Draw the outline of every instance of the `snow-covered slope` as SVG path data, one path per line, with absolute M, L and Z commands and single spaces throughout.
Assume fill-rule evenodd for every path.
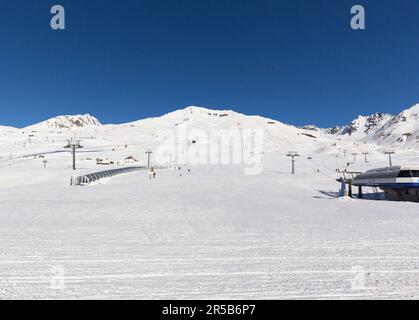
M 349 125 L 341 129 L 342 130 L 338 133 L 342 135 L 347 135 L 355 137 L 359 139 L 363 139 L 365 137 L 373 134 L 387 122 L 394 117 L 392 115 L 383 113 L 375 113 L 367 117 L 365 116 L 360 116 L 349 124 Z
M 302 156 L 296 160 L 296 174 L 290 174 L 291 164 L 285 149 L 277 153 L 267 151 L 263 160 L 263 171 L 258 175 L 244 175 L 247 166 L 202 165 L 198 166 L 182 165 L 168 169 L 156 169 L 157 177 L 150 180 L 148 171 L 140 171 L 114 177 L 87 187 L 73 187 L 69 184 L 71 176 L 123 167 L 125 156 L 134 155 L 143 165 L 146 161 L 144 141 L 152 141 L 144 124 L 137 127 L 103 126 L 91 131 L 96 139 L 82 141 L 85 148 L 77 151 L 77 171 L 71 170 L 72 155 L 51 131 L 34 133 L 30 140 L 20 130 L 11 149 L 0 148 L 0 299 L 178 299 L 419 299 L 418 249 L 419 245 L 419 220 L 417 204 L 377 201 L 371 193 L 365 193 L 365 199 L 342 200 L 337 198 L 339 172 L 335 171 L 337 163 L 351 161 L 351 156 L 337 158 L 319 152 L 311 159 Z M 386 165 L 388 159 L 382 154 L 371 154 L 367 165 L 361 158 L 347 170 L 361 171 Z M 418 162 L 418 153 L 395 154 L 394 161 L 401 165 Z M 96 158 L 112 161 L 114 165 L 97 165 Z M 146 122 L 153 125 L 164 122 L 160 117 Z M 186 122 L 201 123 L 203 115 Z M 227 121 L 225 117 L 218 117 L 211 124 Z M 37 148 L 42 148 L 42 157 L 36 155 Z M 71 134 L 67 129 L 61 134 Z
M 18 129 L 13 127 L 7 126 L 1 126 L 0 124 L 0 132 L 12 132 L 17 130 Z
M 210 143 L 220 139 L 220 135 L 227 134 L 242 133 L 247 130 L 255 131 L 259 130 L 263 131 L 263 147 L 265 151 L 281 148 L 290 149 L 298 148 L 299 150 L 306 149 L 313 150 L 321 146 L 330 144 L 330 138 L 325 135 L 320 131 L 314 131 L 312 127 L 300 128 L 282 123 L 278 121 L 258 116 L 252 116 L 246 115 L 230 110 L 215 110 L 199 107 L 191 106 L 186 108 L 169 113 L 160 117 L 141 120 L 126 124 L 118 125 L 104 125 L 103 129 L 114 132 L 112 139 L 124 140 L 128 134 L 131 140 L 140 143 L 151 146 L 157 144 L 165 143 L 172 135 L 178 135 L 181 130 L 186 131 L 188 141 L 193 141 L 196 146 Z M 201 137 L 203 133 L 206 137 Z M 320 142 L 319 144 L 313 142 Z
M 403 111 L 397 117 L 393 117 L 382 125 L 368 140 L 381 144 L 404 147 L 408 147 L 419 146 L 419 103 L 411 108 Z
M 144 157 L 144 151 L 148 149 L 153 150 L 155 157 L 163 149 L 170 149 L 170 155 L 175 153 L 180 157 L 198 154 L 209 161 L 209 156 L 205 156 L 206 151 L 220 147 L 220 157 L 227 155 L 226 159 L 233 153 L 242 159 L 246 158 L 253 162 L 259 162 L 265 153 L 278 152 L 282 153 L 295 150 L 310 157 L 313 153 L 327 151 L 333 142 L 330 136 L 324 135 L 323 130 L 310 126 L 300 128 L 267 118 L 246 115 L 229 110 L 213 110 L 205 108 L 191 106 L 159 117 L 149 118 L 129 123 L 103 125 L 95 118 L 89 115 L 81 116 L 61 116 L 12 132 L 8 132 L 1 136 L 0 143 L 1 150 L 0 157 L 7 158 L 21 155 L 45 153 L 56 151 L 61 152 L 69 139 L 76 138 L 82 140 L 83 147 L 104 150 L 100 157 L 111 159 L 108 161 L 121 162 L 126 157 L 132 156 L 137 159 Z M 169 160 L 168 151 L 166 157 L 161 159 L 161 164 L 166 165 Z M 116 155 L 117 150 L 122 152 Z
M 163 116 L 119 125 L 101 125 L 73 126 L 73 121 L 63 123 L 72 130 L 63 129 L 61 121 L 45 122 L 34 129 L 7 129 L 0 139 L 0 299 L 137 299 L 146 298 L 175 299 L 340 299 L 418 298 L 419 278 L 418 274 L 419 222 L 417 204 L 377 201 L 374 195 L 365 190 L 365 199 L 338 200 L 337 168 L 358 172 L 388 165 L 387 156 L 367 143 L 359 146 L 352 140 L 356 135 L 331 135 L 313 125 L 299 128 L 261 117 L 195 107 L 189 107 Z M 185 148 L 189 151 L 218 138 L 211 130 L 241 131 L 248 128 L 264 130 L 263 154 L 254 153 L 252 162 L 232 165 L 211 163 L 195 165 L 168 158 L 157 161 L 157 146 L 167 143 L 168 135 L 184 130 L 189 141 L 196 141 Z M 135 165 L 147 165 L 146 149 L 152 149 L 151 163 L 156 169 L 157 177 L 151 180 L 148 171 L 137 171 L 103 180 L 87 187 L 72 187 L 69 182 L 72 176 Z M 411 165 L 419 162 L 419 151 L 399 149 L 392 159 L 396 165 Z M 415 122 L 414 110 L 410 110 L 386 128 L 395 134 Z M 76 154 L 77 171 L 72 171 L 72 152 L 62 147 L 74 136 L 84 145 Z M 302 154 L 296 161 L 296 173 L 291 175 L 291 160 L 286 154 L 292 150 Z M 367 164 L 361 156 L 353 159 L 350 148 L 359 153 L 364 146 L 370 152 Z M 248 175 L 248 169 L 258 167 L 262 170 Z M 365 279 L 365 286 L 360 289 L 357 278 Z M 135 158 L 139 162 L 126 162 L 127 157 Z M 204 140 L 198 131 L 207 133 L 208 138 Z M 244 149 L 248 156 L 252 150 Z
M 360 116 L 348 125 L 342 128 L 327 129 L 327 133 L 335 135 L 339 138 L 345 138 L 348 140 L 356 142 L 366 142 L 383 146 L 406 148 L 419 147 L 419 104 L 405 110 L 396 116 L 383 113 L 375 113 L 370 116 Z
M 33 129 L 31 130 L 40 129 L 67 129 L 82 128 L 94 126 L 100 126 L 101 124 L 98 119 L 88 114 L 83 115 L 64 115 L 55 117 L 34 125 L 32 125 L 24 129 Z
M 112 125 L 101 125 L 98 119 L 90 115 L 59 116 L 22 129 L 24 137 L 18 129 L 7 127 L 0 127 L 0 133 L 3 137 L 3 141 L 7 142 L 6 136 L 12 140 L 25 138 L 31 138 L 30 143 L 35 144 L 40 132 L 46 133 L 44 140 L 57 141 L 54 137 L 64 140 L 75 135 L 97 139 L 97 144 L 110 145 L 117 143 L 125 144 L 136 144 L 152 148 L 167 141 L 169 135 L 176 135 L 176 131 L 185 130 L 189 133 L 189 139 L 198 145 L 207 144 L 220 138 L 218 133 L 214 134 L 214 131 L 242 131 L 248 129 L 263 130 L 263 137 L 264 151 L 274 150 L 293 149 L 304 151 L 335 152 L 329 147 L 336 147 L 337 142 L 342 149 L 349 145 L 370 144 L 378 147 L 419 148 L 419 104 L 395 116 L 384 113 L 375 113 L 370 116 L 360 116 L 347 126 L 328 129 L 322 129 L 312 125 L 300 127 L 285 124 L 279 121 L 257 116 L 249 116 L 230 110 L 214 110 L 206 108 L 192 106 L 169 113 L 160 117 L 149 118 L 124 124 Z M 207 135 L 204 142 L 195 131 L 202 131 Z M 17 141 L 8 141 L 13 145 Z M 171 131 L 168 135 L 167 130 Z

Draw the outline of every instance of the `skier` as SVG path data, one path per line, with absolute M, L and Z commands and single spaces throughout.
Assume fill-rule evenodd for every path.
M 153 166 L 150 170 L 149 175 L 149 179 L 150 181 L 153 177 L 154 180 L 155 176 L 155 172 Z
M 339 197 L 345 197 L 347 195 L 346 186 L 345 180 L 341 177 L 342 178 L 338 179 L 338 182 L 340 182 L 341 186 L 339 193 Z

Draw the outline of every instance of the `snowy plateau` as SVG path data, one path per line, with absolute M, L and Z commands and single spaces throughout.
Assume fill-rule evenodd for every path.
M 419 104 L 396 115 L 380 113 L 360 117 L 344 127 L 320 128 L 313 125 L 298 127 L 257 116 L 248 116 L 228 110 L 220 111 L 197 107 L 189 107 L 161 116 L 118 125 L 103 124 L 91 115 L 61 116 L 24 128 L 0 127 L 0 299 L 347 299 L 419 299 L 419 203 L 379 201 L 368 191 L 364 199 L 338 199 L 337 169 L 360 171 L 387 166 L 388 160 L 383 151 L 394 150 L 393 163 L 399 165 L 419 165 Z M 168 155 L 158 163 L 156 150 L 167 142 L 169 133 L 185 130 L 187 142 L 171 141 L 179 152 L 197 152 L 218 139 L 213 130 L 247 130 L 263 131 L 263 139 L 258 153 L 246 148 L 241 151 L 263 167 L 259 174 L 245 174 L 246 163 L 200 164 L 181 163 Z M 148 149 L 152 151 L 151 160 L 156 167 L 156 178 L 151 180 L 147 169 L 108 178 L 87 186 L 70 186 L 71 176 L 128 166 L 146 166 Z M 69 139 L 79 139 L 84 148 L 76 150 L 77 171 L 73 172 L 71 151 L 63 148 Z M 295 175 L 290 174 L 292 160 L 285 155 L 290 151 L 299 152 Z M 363 152 L 368 152 L 368 163 L 364 161 Z M 198 132 L 207 132 L 205 140 Z

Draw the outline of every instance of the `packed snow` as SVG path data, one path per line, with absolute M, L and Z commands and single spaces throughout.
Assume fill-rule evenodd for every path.
M 367 190 L 366 199 L 338 198 L 337 169 L 362 171 L 387 165 L 387 157 L 381 151 L 390 147 L 396 151 L 392 161 L 399 165 L 413 165 L 419 162 L 419 149 L 409 136 L 405 146 L 395 139 L 387 146 L 383 142 L 307 126 L 299 128 L 257 116 L 247 116 L 231 111 L 217 111 L 194 106 L 162 116 L 119 125 L 103 125 L 93 116 L 58 117 L 23 129 L 0 127 L 0 299 L 338 299 L 419 299 L 419 212 L 417 203 L 392 202 L 380 200 L 381 195 Z M 220 133 L 240 132 L 240 149 L 247 163 L 184 163 L 179 155 L 157 155 L 161 146 L 174 146 L 177 153 L 195 155 L 207 147 L 220 142 Z M 157 167 L 155 180 L 145 170 L 116 176 L 88 186 L 70 186 L 71 176 L 127 166 L 146 166 L 148 149 L 152 151 L 152 165 Z M 396 135 L 402 132 L 400 121 L 408 124 L 413 137 L 417 132 L 419 122 L 411 109 L 405 120 L 386 116 L 386 128 Z M 73 172 L 71 151 L 63 148 L 69 139 L 78 139 L 85 148 L 77 150 L 77 170 Z M 296 159 L 296 175 L 291 175 L 291 160 L 286 155 L 289 150 L 299 152 L 301 156 Z M 246 129 L 263 131 L 263 141 L 243 136 Z M 187 133 L 183 142 L 177 135 L 183 130 Z M 363 160 L 362 151 L 368 151 L 368 164 Z M 376 135 L 381 130 L 382 126 L 371 131 Z M 261 171 L 248 171 L 253 167 L 260 167 Z M 178 138 L 172 139 L 171 132 Z

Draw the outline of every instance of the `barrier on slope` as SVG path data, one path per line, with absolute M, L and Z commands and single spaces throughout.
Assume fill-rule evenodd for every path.
M 71 177 L 71 180 L 70 185 L 74 186 L 75 185 L 87 185 L 91 183 L 99 180 L 105 178 L 111 177 L 117 175 L 131 172 L 135 171 L 146 170 L 147 168 L 148 167 L 137 166 L 135 167 L 127 167 L 97 172 L 80 176 L 75 176 Z

